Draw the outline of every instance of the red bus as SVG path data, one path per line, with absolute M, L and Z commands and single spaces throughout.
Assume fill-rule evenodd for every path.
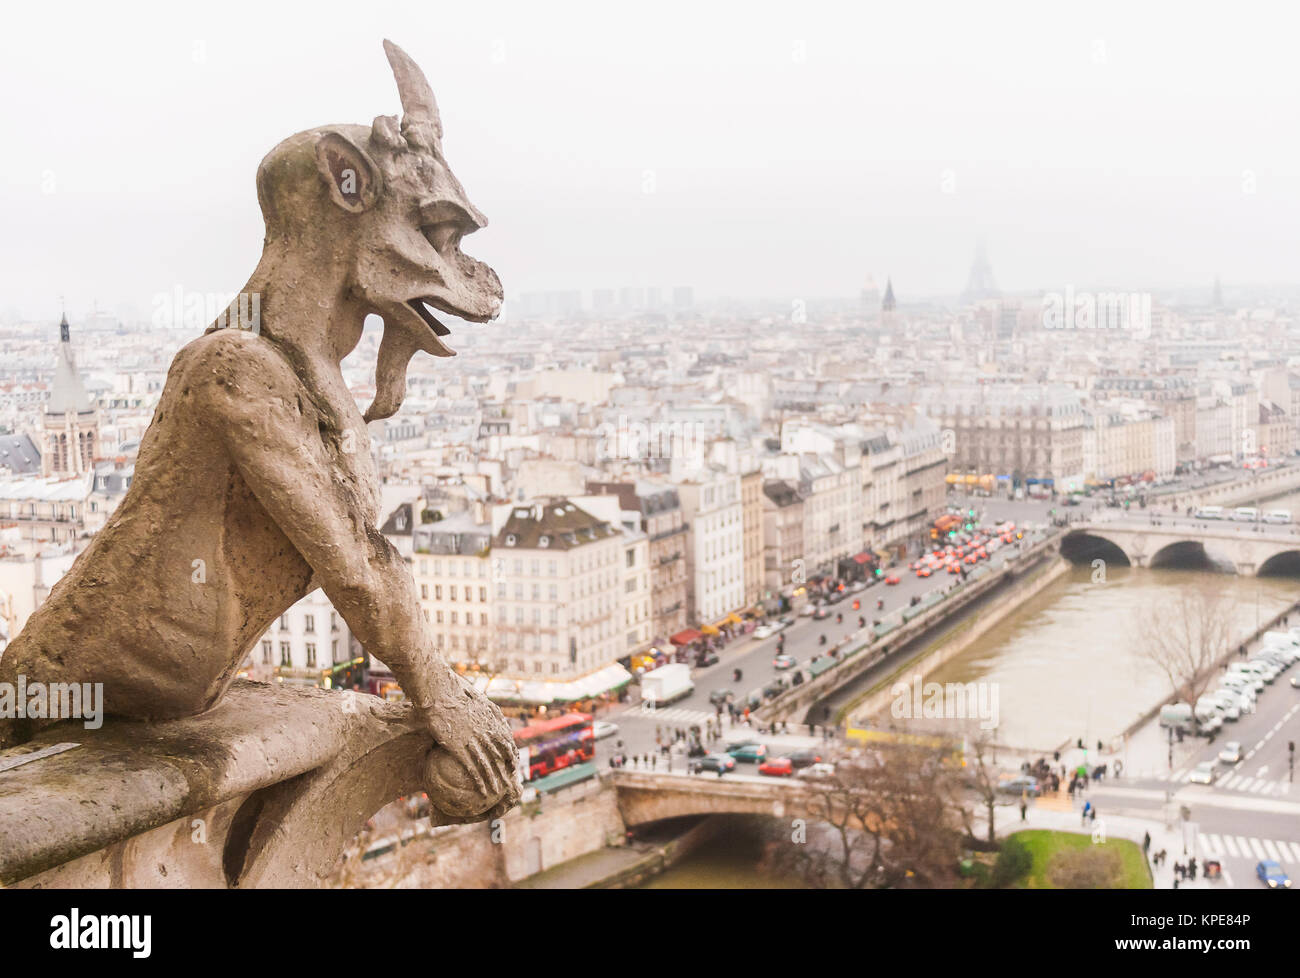
M 513 732 L 516 748 L 528 750 L 528 780 L 539 778 L 575 764 L 593 760 L 595 755 L 595 744 L 592 715 L 577 712 L 535 722 Z

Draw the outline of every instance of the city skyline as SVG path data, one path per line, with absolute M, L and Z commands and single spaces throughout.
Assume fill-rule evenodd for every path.
M 277 43 L 284 14 L 258 9 L 262 30 L 238 36 L 239 15 L 218 26 L 179 12 L 102 46 L 95 28 L 105 13 L 86 7 L 73 30 L 54 30 L 49 13 L 25 10 L 4 41 L 0 77 L 9 90 L 42 93 L 6 107 L 10 129 L 32 137 L 32 157 L 7 169 L 1 192 L 12 231 L 3 245 L 7 308 L 29 317 L 55 317 L 60 294 L 72 308 L 140 308 L 176 283 L 203 292 L 237 291 L 247 276 L 263 226 L 250 190 L 257 162 L 284 136 L 330 116 L 362 124 L 397 107 L 377 71 L 370 36 L 389 31 L 425 60 L 450 129 L 449 157 L 492 223 L 468 242 L 469 250 L 498 269 L 510 295 L 558 289 L 691 284 L 699 297 L 853 295 L 868 275 L 893 278 L 901 299 L 959 294 L 981 239 L 1001 287 L 1011 293 L 1037 288 L 1209 289 L 1213 282 L 1284 286 L 1295 282 L 1291 228 L 1300 214 L 1300 136 L 1275 123 L 1300 92 L 1286 65 L 1283 35 L 1238 35 L 1230 25 L 1167 19 L 1168 6 L 1136 12 L 1112 5 L 1079 17 L 1014 6 L 1020 27 L 1010 34 L 975 12 L 945 5 L 933 15 L 947 30 L 928 29 L 921 14 L 884 10 L 759 17 L 732 5 L 695 13 L 687 26 L 672 5 L 634 31 L 616 33 L 598 8 L 579 5 L 568 23 L 510 5 L 487 12 L 347 10 L 345 31 L 328 17 L 295 27 L 300 44 Z M 113 111 L 121 98 L 131 98 L 132 114 Z

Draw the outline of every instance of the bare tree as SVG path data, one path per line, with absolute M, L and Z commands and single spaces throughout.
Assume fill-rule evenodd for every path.
M 811 784 L 803 806 L 812 830 L 802 844 L 779 844 L 773 856 L 777 865 L 817 887 L 854 889 L 915 887 L 938 888 L 953 885 L 964 835 L 960 783 L 942 748 L 899 743 L 878 754 L 845 758 L 838 762 L 835 775 Z
M 1222 590 L 1190 587 L 1179 591 L 1177 595 L 1137 612 L 1134 653 L 1138 659 L 1164 676 L 1175 698 L 1193 704 L 1209 685 L 1220 662 L 1227 656 L 1232 640 L 1233 605 Z

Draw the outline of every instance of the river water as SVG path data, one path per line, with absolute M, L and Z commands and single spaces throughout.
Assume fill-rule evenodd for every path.
M 1244 577 L 1201 570 L 1108 567 L 1104 582 L 1095 584 L 1091 567 L 1081 566 L 1072 569 L 978 639 L 971 648 L 927 677 L 937 682 L 996 682 L 1000 718 L 996 741 L 1046 752 L 1082 736 L 1086 743 L 1118 737 L 1137 718 L 1170 695 L 1167 679 L 1138 655 L 1140 618 L 1188 588 L 1225 594 L 1231 600 L 1232 630 L 1240 642 L 1262 622 L 1297 600 L 1300 590 L 1294 578 Z

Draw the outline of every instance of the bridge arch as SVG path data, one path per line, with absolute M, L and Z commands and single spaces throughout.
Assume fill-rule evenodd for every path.
M 1274 554 L 1261 563 L 1256 573 L 1258 577 L 1300 577 L 1300 549 L 1286 549 Z
M 1232 560 L 1212 547 L 1208 549 L 1203 541 L 1193 540 L 1183 540 L 1167 544 L 1159 548 L 1152 556 L 1149 562 L 1151 568 L 1193 569 L 1216 570 L 1235 570 L 1236 566 Z
M 1061 556 L 1075 564 L 1090 564 L 1097 559 L 1105 561 L 1108 565 L 1123 566 L 1131 566 L 1132 562 L 1126 551 L 1107 537 L 1090 531 L 1075 531 L 1066 535 L 1062 540 L 1060 547 Z

